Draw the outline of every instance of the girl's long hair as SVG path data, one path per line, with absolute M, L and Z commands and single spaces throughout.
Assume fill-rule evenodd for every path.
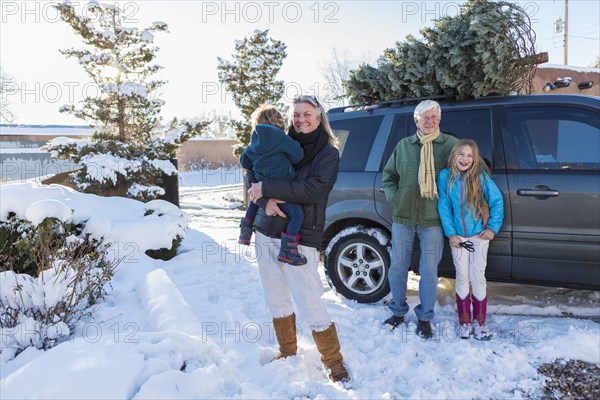
M 481 186 L 481 176 L 484 175 L 490 176 L 490 172 L 486 164 L 481 160 L 478 147 L 475 141 L 468 139 L 461 139 L 453 148 L 448 159 L 448 167 L 450 167 L 450 171 L 448 189 L 448 196 L 454 184 L 458 181 L 459 174 L 461 175 L 465 186 L 465 197 L 467 209 L 475 213 L 475 219 L 480 218 L 480 205 L 484 196 L 483 190 Z M 470 168 L 464 173 L 458 170 L 456 161 L 459 153 L 465 146 L 469 146 L 472 150 L 473 162 Z

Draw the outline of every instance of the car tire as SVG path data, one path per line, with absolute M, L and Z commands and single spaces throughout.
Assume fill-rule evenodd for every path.
M 335 241 L 325 256 L 325 272 L 328 282 L 338 293 L 347 298 L 362 303 L 377 303 L 384 299 L 390 291 L 388 279 L 388 274 L 390 263 L 390 255 L 387 245 L 381 244 L 379 240 L 370 233 L 374 232 L 381 237 L 386 237 L 389 244 L 389 238 L 379 230 L 364 228 L 364 232 L 354 232 L 344 236 L 336 236 Z

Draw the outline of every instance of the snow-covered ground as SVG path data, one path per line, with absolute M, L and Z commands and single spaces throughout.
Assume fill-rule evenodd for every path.
M 331 290 L 322 275 L 325 292 L 323 296 L 338 328 L 343 353 L 353 378 L 351 390 L 330 382 L 324 374 L 309 329 L 300 322 L 299 356 L 268 363 L 276 349 L 270 316 L 264 304 L 253 247 L 238 246 L 237 241 L 242 193 L 239 169 L 183 173 L 180 191 L 182 209 L 189 214 L 189 229 L 178 255 L 170 261 L 153 260 L 141 255 L 120 266 L 113 280 L 114 289 L 96 311 L 94 318 L 85 321 L 69 340 L 46 352 L 30 348 L 0 367 L 1 399 L 46 398 L 133 398 L 137 399 L 294 398 L 386 399 L 407 398 L 506 398 L 539 397 L 545 378 L 537 372 L 537 365 L 560 358 L 600 363 L 600 292 L 489 283 L 489 322 L 497 332 L 494 339 L 488 342 L 458 340 L 455 334 L 454 281 L 440 278 L 433 339 L 425 341 L 414 334 L 416 318 L 412 312 L 408 314 L 408 325 L 391 332 L 380 325 L 390 315 L 384 306 L 358 304 L 340 297 Z M 412 309 L 418 302 L 418 276 L 410 276 L 408 301 Z

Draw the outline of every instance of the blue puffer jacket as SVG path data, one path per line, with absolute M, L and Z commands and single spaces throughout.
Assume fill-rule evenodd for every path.
M 486 174 L 482 174 L 481 179 L 481 186 L 483 189 L 483 193 L 489 205 L 490 211 L 490 217 L 487 226 L 484 228 L 481 218 L 475 220 L 473 211 L 466 208 L 466 203 L 463 199 L 465 189 L 463 183 L 462 176 L 459 175 L 458 180 L 452 187 L 449 194 L 447 190 L 448 186 L 448 179 L 451 170 L 447 168 L 439 172 L 437 183 L 438 187 L 438 210 L 441 220 L 444 232 L 447 237 L 458 235 L 464 237 L 471 237 L 479 234 L 487 227 L 497 234 L 501 227 L 504 215 L 504 207 L 502 194 L 492 179 Z
M 240 162 L 242 167 L 249 170 L 253 170 L 258 181 L 262 181 L 268 179 L 283 179 L 289 181 L 295 179 L 295 171 L 292 165 L 297 163 L 302 160 L 304 153 L 300 144 L 287 135 L 280 129 L 271 125 L 257 124 L 253 132 L 250 144 L 241 157 Z

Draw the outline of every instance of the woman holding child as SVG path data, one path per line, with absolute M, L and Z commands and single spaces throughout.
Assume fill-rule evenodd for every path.
M 276 359 L 295 355 L 297 350 L 295 309 L 309 326 L 323 362 L 329 373 L 329 378 L 335 382 L 347 382 L 351 379 L 344 364 L 336 329 L 322 299 L 323 287 L 318 271 L 320 252 L 325 222 L 325 212 L 329 194 L 337 179 L 339 155 L 336 145 L 337 141 L 329 125 L 325 111 L 314 96 L 299 96 L 292 102 L 290 127 L 287 135 L 302 146 L 304 156 L 294 167 L 296 174 L 294 180 L 276 179 L 265 179 L 259 182 L 252 170 L 247 171 L 247 179 L 253 183 L 248 192 L 251 199 L 260 207 L 252 224 L 256 234 L 255 242 L 260 275 L 266 302 L 271 312 L 279 349 Z M 280 261 L 280 246 L 289 242 L 281 242 L 282 235 L 287 229 L 286 215 L 279 206 L 282 202 L 298 203 L 301 207 L 304 215 L 297 238 L 297 250 L 306 260 L 306 264 L 299 266 Z

